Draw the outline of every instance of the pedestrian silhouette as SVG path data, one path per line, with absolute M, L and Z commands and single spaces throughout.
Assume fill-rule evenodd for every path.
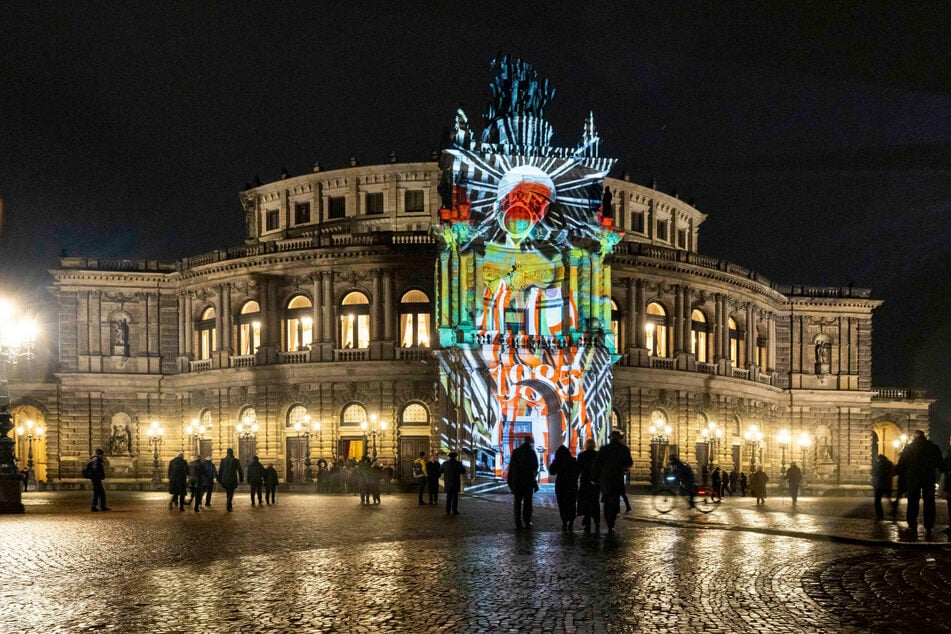
M 555 490 L 557 503 L 562 523 L 563 531 L 569 532 L 573 530 L 573 523 L 577 514 L 578 485 L 579 471 L 578 462 L 571 454 L 569 449 L 562 444 L 556 451 L 554 459 L 549 467 L 549 474 L 555 476 Z

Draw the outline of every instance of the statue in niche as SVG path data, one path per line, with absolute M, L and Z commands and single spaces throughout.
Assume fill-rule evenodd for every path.
M 110 441 L 111 455 L 124 455 L 129 454 L 131 442 L 131 435 L 127 426 L 120 424 L 114 424 L 112 430 L 112 435 Z
M 129 356 L 129 328 L 127 320 L 123 319 L 112 322 L 112 339 L 113 355 L 122 356 Z
M 831 341 L 827 335 L 819 335 L 815 340 L 815 374 L 829 374 L 831 371 L 831 351 L 832 345 Z

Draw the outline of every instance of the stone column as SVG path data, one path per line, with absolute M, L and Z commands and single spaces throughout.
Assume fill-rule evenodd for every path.
M 333 312 L 333 273 L 329 271 L 321 271 L 322 282 L 323 300 L 321 310 L 323 325 L 323 342 L 333 342 L 335 339 L 335 330 L 332 322 Z
M 380 335 L 382 316 L 382 286 L 381 271 L 378 269 L 371 271 L 373 281 L 371 281 L 373 297 L 371 305 L 370 322 L 370 335 L 371 341 L 375 343 L 379 341 Z
M 439 288 L 439 303 L 436 307 L 437 313 L 437 321 L 438 327 L 449 327 L 449 306 L 450 302 L 449 293 L 449 254 L 445 252 L 441 252 L 439 258 L 439 265 L 440 265 L 438 278 Z
M 635 328 L 635 337 L 636 347 L 642 349 L 646 349 L 647 345 L 646 323 L 646 299 L 644 289 L 644 280 L 637 279 L 635 285 L 635 301 L 636 305 Z
M 94 291 L 89 294 L 89 346 L 91 355 L 102 355 L 102 335 L 101 312 L 101 301 L 102 293 L 98 291 Z
M 483 309 L 484 289 L 483 269 L 484 255 L 476 251 L 473 256 L 474 276 L 473 317 L 476 323 L 472 324 L 475 328 L 478 324 L 478 320 Z
M 680 353 L 685 351 L 683 346 L 684 332 L 684 322 L 683 315 L 684 311 L 682 287 L 676 286 L 674 289 L 674 306 L 673 325 L 674 345 L 672 357 L 676 357 Z
M 232 313 L 231 286 L 229 283 L 221 284 L 220 292 L 222 311 L 221 321 L 222 325 L 221 335 L 221 349 L 230 354 L 232 350 L 233 320 Z
M 637 346 L 636 338 L 637 326 L 636 318 L 637 316 L 636 291 L 635 280 L 632 278 L 625 278 L 627 296 L 626 317 L 626 327 L 627 333 L 626 348 L 632 348 Z
M 752 304 L 745 305 L 746 319 L 746 344 L 745 367 L 748 368 L 756 364 L 756 359 L 755 357 L 756 345 L 754 311 Z
M 313 331 L 312 329 L 313 342 L 312 349 L 318 347 L 315 345 L 323 340 L 323 328 L 322 309 L 323 303 L 321 283 L 322 273 L 317 271 L 312 277 L 312 315 Z
M 767 371 L 771 374 L 775 373 L 776 361 L 776 349 L 777 343 L 776 339 L 777 335 L 776 328 L 776 315 L 772 313 L 768 315 L 768 333 L 767 356 Z
M 394 341 L 394 310 L 393 277 L 393 273 L 390 269 L 383 272 L 383 324 L 384 328 L 383 337 L 386 341 Z
M 692 314 L 690 298 L 690 288 L 686 286 L 681 287 L 683 298 L 682 302 L 684 315 L 683 338 L 682 349 L 688 353 L 692 352 Z
M 723 333 L 725 320 L 724 313 L 724 303 L 722 295 L 716 293 L 715 298 L 714 330 L 713 334 L 714 344 L 714 361 L 717 363 L 725 357 Z
M 194 337 L 194 324 L 193 301 L 193 294 L 187 291 L 184 295 L 184 310 L 185 314 L 184 323 L 184 349 L 185 355 L 191 359 L 194 359 L 193 349 Z

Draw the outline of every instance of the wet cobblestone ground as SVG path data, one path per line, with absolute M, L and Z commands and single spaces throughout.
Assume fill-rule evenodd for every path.
M 736 501 L 706 517 L 681 509 L 661 518 L 652 512 L 650 498 L 633 497 L 634 512 L 623 515 L 616 534 L 564 534 L 550 500 L 541 499 L 532 531 L 514 532 L 505 496 L 462 497 L 459 517 L 445 517 L 440 507 L 418 506 L 414 494 L 385 495 L 380 506 L 361 507 L 356 497 L 283 494 L 275 507 L 252 508 L 242 494 L 233 513 L 224 512 L 221 496 L 200 513 L 169 511 L 164 493 L 109 492 L 112 512 L 91 514 L 85 493 L 29 493 L 26 516 L 0 516 L 6 537 L 0 549 L 9 575 L 0 592 L 5 610 L 3 631 L 144 631 L 511 632 L 892 632 L 951 631 L 951 554 L 942 532 L 940 544 L 898 544 L 896 524 L 870 520 L 870 500 L 804 501 L 796 512 L 776 500 L 769 511 L 756 510 L 751 501 Z M 826 535 L 837 531 L 851 543 L 831 542 Z

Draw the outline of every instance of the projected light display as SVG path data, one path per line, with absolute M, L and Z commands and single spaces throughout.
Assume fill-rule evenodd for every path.
M 614 335 L 604 326 L 611 321 L 610 269 L 605 260 L 622 235 L 613 230 L 612 214 L 602 181 L 616 160 L 598 156 L 599 141 L 591 115 L 584 123 L 579 144 L 572 148 L 551 146 L 552 130 L 543 113 L 555 90 L 523 61 L 506 57 L 492 62 L 497 74 L 490 87 L 491 95 L 480 140 L 476 140 L 465 113 L 457 110 L 452 147 L 442 152 L 441 223 L 435 231 L 442 246 L 436 274 L 443 437 L 442 447 L 460 449 L 480 474 L 503 476 L 512 450 L 524 435 L 534 435 L 542 465 L 561 443 L 577 454 L 586 438 L 605 441 L 611 416 L 612 366 L 616 360 Z

